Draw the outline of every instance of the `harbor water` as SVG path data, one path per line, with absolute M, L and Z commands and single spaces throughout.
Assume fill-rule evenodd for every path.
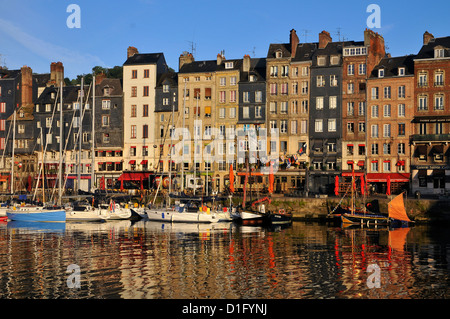
M 40 298 L 51 299 L 237 299 L 245 298 L 258 299 L 348 299 L 352 298 L 369 299 L 441 299 L 450 297 L 450 234 L 446 226 L 418 225 L 411 228 L 397 230 L 379 229 L 344 228 L 317 223 L 294 222 L 289 228 L 266 228 L 254 226 L 239 226 L 232 223 L 200 224 L 175 224 L 147 221 L 109 221 L 102 223 L 66 223 L 60 224 L 36 223 L 32 225 L 15 224 L 11 222 L 0 225 L 0 298 L 7 299 Z

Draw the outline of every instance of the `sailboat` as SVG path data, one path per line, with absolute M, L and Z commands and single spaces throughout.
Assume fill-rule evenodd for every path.
M 23 202 L 19 207 L 14 206 L 7 210 L 6 212 L 8 219 L 13 221 L 30 222 L 66 222 L 66 210 L 59 207 L 47 207 L 32 205 L 25 205 Z M 12 161 L 12 165 L 14 165 L 14 141 L 15 137 L 16 115 L 16 111 L 14 111 L 13 130 L 13 144 Z M 13 180 L 13 176 L 11 176 L 11 180 Z M 42 181 L 42 185 L 44 185 L 44 181 Z M 13 185 L 11 191 L 13 192 Z M 43 191 L 43 197 L 45 194 Z M 60 94 L 62 95 L 62 91 Z
M 358 224 L 370 226 L 371 225 L 386 225 L 394 228 L 407 226 L 413 223 L 409 218 L 406 212 L 405 206 L 404 204 L 403 193 L 398 195 L 388 203 L 388 215 L 372 214 L 365 211 L 358 211 L 354 210 L 347 213 L 341 215 L 342 222 L 345 224 Z

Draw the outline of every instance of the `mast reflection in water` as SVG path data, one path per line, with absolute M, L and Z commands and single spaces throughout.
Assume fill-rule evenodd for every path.
M 424 298 L 449 298 L 449 272 L 450 240 L 444 228 L 425 226 L 397 230 L 341 229 L 325 225 L 296 222 L 289 228 L 272 230 L 258 227 L 240 227 L 227 223 L 207 225 L 187 224 L 168 224 L 141 220 L 134 224 L 128 221 L 98 223 L 66 223 L 64 229 L 18 227 L 6 224 L 0 225 L 0 298 L 160 298 L 169 299 L 216 298 L 220 299 L 251 298 L 308 298 L 387 298 L 391 299 Z M 67 267 L 74 264 L 79 267 L 80 288 L 69 288 Z M 378 276 L 380 288 L 371 288 L 368 283 L 374 275 L 374 265 L 379 271 Z

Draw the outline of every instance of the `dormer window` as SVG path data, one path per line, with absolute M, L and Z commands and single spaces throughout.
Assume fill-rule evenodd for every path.
M 337 65 L 339 62 L 339 56 L 331 56 L 330 63 L 332 65 Z
M 275 53 L 275 57 L 278 58 L 282 58 L 282 52 L 280 51 L 276 51 Z
M 232 69 L 233 67 L 233 62 L 225 62 L 225 69 Z
M 257 81 L 256 80 L 256 76 L 254 75 L 250 75 L 249 80 L 251 82 Z
M 404 67 L 400 67 L 398 70 L 398 75 L 400 76 L 404 76 L 405 74 L 405 68 Z
M 105 96 L 109 96 L 111 92 L 111 88 L 109 87 L 104 87 L 103 90 L 103 95 Z
M 440 48 L 436 48 L 434 51 L 434 57 L 437 58 L 443 58 L 444 56 L 444 49 Z
M 378 78 L 383 78 L 385 73 L 385 70 L 383 69 L 379 69 L 378 72 Z
M 55 99 L 55 95 L 56 96 L 55 92 L 51 92 L 51 99 Z
M 326 57 L 324 56 L 321 56 L 317 57 L 317 62 L 318 66 L 325 66 L 326 62 Z

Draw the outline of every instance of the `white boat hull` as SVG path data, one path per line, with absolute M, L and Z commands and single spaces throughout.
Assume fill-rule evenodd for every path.
M 69 222 L 80 222 L 84 221 L 89 222 L 100 222 L 105 220 L 109 218 L 109 214 L 106 210 L 102 210 L 94 209 L 95 210 L 78 211 L 74 211 L 72 210 L 66 211 L 66 221 Z
M 205 223 L 214 223 L 219 221 L 215 214 L 210 214 L 199 212 L 180 212 L 173 210 L 159 210 L 151 209 L 146 211 L 147 213 L 147 218 L 150 220 L 172 222 L 182 222 Z

